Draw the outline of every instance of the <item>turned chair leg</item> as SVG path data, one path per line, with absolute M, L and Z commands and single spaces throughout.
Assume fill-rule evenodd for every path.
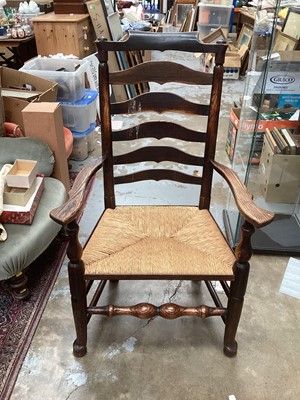
M 13 296 L 16 300 L 27 300 L 30 296 L 30 292 L 27 286 L 28 279 L 26 274 L 22 271 L 21 271 L 13 277 L 8 280 L 8 282 L 9 288 Z
M 84 269 L 83 262 L 79 261 L 77 264 L 69 262 L 68 267 L 71 298 L 72 307 L 75 326 L 76 334 L 76 338 L 73 344 L 73 354 L 77 357 L 82 357 L 86 354 L 87 350 L 87 308 L 86 287 L 85 282 L 83 278 Z
M 234 357 L 237 352 L 237 343 L 235 339 L 236 334 L 242 310 L 243 307 L 244 297 L 246 290 L 249 272 L 250 267 L 248 262 L 244 263 L 236 263 L 235 280 L 231 283 L 228 301 L 228 312 L 226 316 L 225 326 L 224 343 L 224 354 L 229 357 Z

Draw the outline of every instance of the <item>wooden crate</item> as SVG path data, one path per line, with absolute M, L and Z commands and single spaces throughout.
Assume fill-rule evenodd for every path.
M 76 14 L 78 15 L 49 13 L 44 15 L 39 16 L 32 19 L 35 35 L 37 49 L 38 55 L 47 56 L 62 53 L 66 55 L 73 54 L 81 59 L 96 51 L 96 47 L 94 42 L 96 38 L 89 14 Z

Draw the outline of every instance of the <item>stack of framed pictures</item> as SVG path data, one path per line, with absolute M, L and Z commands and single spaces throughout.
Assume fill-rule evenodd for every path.
M 122 30 L 121 24 L 118 12 L 114 12 L 113 5 L 111 0 L 91 0 L 86 2 L 87 6 L 97 38 L 105 37 L 109 40 L 120 40 L 124 33 Z M 110 53 L 109 58 L 110 56 L 109 62 L 113 69 L 116 71 L 128 68 L 143 62 L 142 56 L 139 50 L 134 52 L 119 52 L 115 54 Z M 134 95 L 141 94 L 149 90 L 149 83 L 143 83 L 138 85 L 113 85 L 112 90 L 115 97 L 116 101 L 123 101 L 132 98 Z
M 287 51 L 300 50 L 300 7 L 289 7 L 288 11 L 281 30 L 276 33 L 276 36 L 273 50 L 280 51 Z

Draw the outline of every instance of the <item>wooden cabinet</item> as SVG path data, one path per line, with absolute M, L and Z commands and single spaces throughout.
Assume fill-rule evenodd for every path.
M 49 13 L 34 18 L 32 19 L 35 35 L 38 55 L 47 56 L 62 53 L 66 55 L 73 54 L 81 59 L 96 51 L 96 47 L 94 42 L 96 38 L 89 14 L 59 14 Z

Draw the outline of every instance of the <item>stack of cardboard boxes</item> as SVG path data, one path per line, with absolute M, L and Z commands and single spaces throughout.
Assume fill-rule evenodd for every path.
M 71 155 L 71 159 L 80 160 L 87 158 L 88 152 L 93 150 L 94 146 L 94 137 L 93 133 L 96 126 L 96 103 L 98 95 L 97 91 L 91 90 L 85 88 L 85 76 L 88 66 L 88 62 L 84 60 L 57 58 L 38 57 L 27 62 L 21 69 L 27 72 L 42 77 L 47 77 L 58 84 L 58 90 L 57 99 L 60 103 L 62 111 L 62 117 L 63 125 L 72 131 L 73 139 L 73 150 Z
M 19 160 L 18 158 L 6 176 L 3 197 L 3 211 L 0 216 L 0 222 L 4 223 L 23 224 L 31 224 L 38 206 L 44 187 L 44 180 L 43 176 L 37 176 L 37 162 L 29 160 Z

